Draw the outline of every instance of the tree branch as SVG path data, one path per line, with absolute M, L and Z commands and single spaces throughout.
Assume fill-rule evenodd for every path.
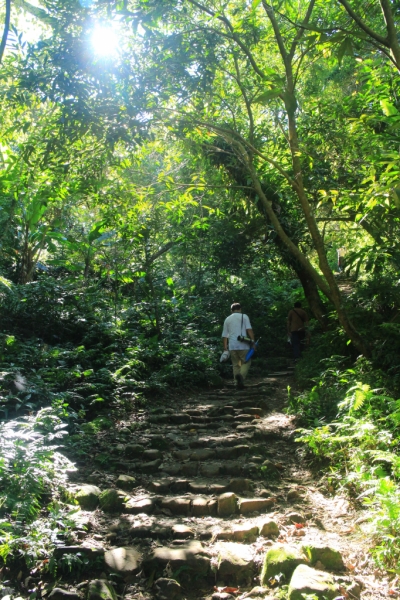
M 14 4 L 18 7 L 30 13 L 40 20 L 47 24 L 51 26 L 55 26 L 57 24 L 57 20 L 49 15 L 46 11 L 38 7 L 31 4 L 25 0 L 14 0 Z
M 4 28 L 2 37 L 0 45 L 0 64 L 1 64 L 7 41 L 9 29 L 10 28 L 11 8 L 11 0 L 6 0 L 6 10 Z
M 247 57 L 254 70 L 261 78 L 265 79 L 265 74 L 258 66 L 250 50 L 249 49 L 236 34 L 232 25 L 228 19 L 225 16 L 218 14 L 204 6 L 195 0 L 187 0 L 192 4 L 200 10 L 222 22 L 227 27 L 230 32 L 232 40 L 240 47 Z
M 267 4 L 266 0 L 262 0 L 262 3 L 269 19 L 272 25 L 277 43 L 282 57 L 286 67 L 286 63 L 288 58 L 288 53 L 283 40 L 278 24 L 276 20 L 273 7 Z
M 380 2 L 386 25 L 388 36 L 387 36 L 392 55 L 396 63 L 397 68 L 400 70 L 400 49 L 398 41 L 396 26 L 394 20 L 391 5 L 388 0 L 380 0 Z
M 304 34 L 304 25 L 306 27 L 311 17 L 312 12 L 315 4 L 315 0 L 311 0 L 307 9 L 307 11 L 302 23 L 303 27 L 299 28 L 295 36 L 291 45 L 291 48 L 289 52 L 289 57 L 292 61 L 297 46 L 301 38 Z
M 233 53 L 234 62 L 237 76 L 236 80 L 239 88 L 243 97 L 246 107 L 247 112 L 249 119 L 249 138 L 252 145 L 254 144 L 254 120 L 250 102 L 247 96 L 246 91 L 241 83 L 240 72 L 236 55 Z
M 367 35 L 371 37 L 383 45 L 390 47 L 390 44 L 388 38 L 382 36 L 377 33 L 367 25 L 364 22 L 361 18 L 352 8 L 349 4 L 347 0 L 339 0 L 339 1 L 353 20 Z
M 166 253 L 169 249 L 178 243 L 178 240 L 174 240 L 167 243 L 163 246 L 156 252 L 146 258 L 146 265 L 150 265 L 151 264 L 158 258 L 162 255 Z

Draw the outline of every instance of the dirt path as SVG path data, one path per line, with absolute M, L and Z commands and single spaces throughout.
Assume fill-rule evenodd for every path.
M 87 461 L 75 474 L 71 488 L 75 494 L 86 483 L 79 500 L 83 508 L 100 503 L 96 510 L 78 512 L 73 551 L 70 546 L 56 550 L 61 555 L 86 548 L 102 558 L 100 572 L 93 571 L 93 576 L 113 582 L 117 592 L 125 598 L 143 600 L 156 597 L 160 600 L 190 597 L 224 600 L 251 592 L 251 597 L 287 598 L 287 588 L 276 589 L 271 586 L 289 584 L 295 566 L 303 561 L 314 574 L 331 572 L 336 589 L 328 598 L 360 598 L 367 600 L 390 596 L 387 582 L 374 568 L 367 554 L 366 539 L 357 521 L 359 517 L 345 498 L 330 495 L 326 482 L 315 479 L 304 457 L 304 450 L 294 442 L 295 419 L 283 413 L 287 386 L 293 383 L 290 373 L 279 373 L 250 383 L 244 391 L 238 391 L 229 386 L 222 390 L 202 393 L 142 412 L 140 418 L 119 424 L 119 430 L 104 434 L 98 441 L 97 456 L 110 456 L 109 462 L 96 472 Z M 288 545 L 303 556 L 283 576 L 279 574 L 286 570 L 286 562 L 273 577 L 270 571 L 261 576 L 266 553 L 278 545 Z M 326 548 L 339 551 L 334 560 L 343 561 L 342 573 L 335 572 L 323 562 Z M 69 584 L 69 592 L 85 593 L 85 582 L 76 580 Z M 88 581 L 88 600 L 94 600 L 96 596 Z M 314 548 L 311 554 L 304 555 L 304 546 Z M 290 599 L 302 598 L 292 589 Z

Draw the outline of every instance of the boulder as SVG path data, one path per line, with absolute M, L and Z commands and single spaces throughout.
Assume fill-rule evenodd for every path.
M 168 563 L 172 572 L 181 571 L 180 575 L 183 579 L 185 575 L 203 577 L 207 576 L 210 566 L 210 559 L 207 553 L 199 541 L 191 541 L 176 547 L 170 548 L 166 546 L 155 548 L 151 555 L 144 561 L 143 566 L 146 574 L 150 575 L 154 570 L 156 574 L 162 574 Z
M 222 494 L 218 497 L 218 516 L 222 517 L 231 515 L 237 512 L 237 507 L 238 499 L 236 495 L 230 491 L 226 493 Z
M 206 464 L 201 464 L 200 468 L 200 472 L 202 476 L 213 478 L 211 477 L 216 477 L 219 475 L 221 468 L 221 464 L 219 463 L 204 463 Z
M 93 524 L 91 520 L 91 516 L 85 512 L 77 510 L 79 511 L 73 511 L 68 514 L 68 519 L 74 522 L 74 529 L 81 530 L 89 531 L 93 528 Z
M 297 547 L 280 544 L 276 544 L 269 549 L 265 555 L 264 562 L 260 579 L 261 585 L 268 585 L 269 579 L 282 572 L 288 580 L 294 571 L 300 564 L 304 564 L 306 561 Z
M 140 444 L 127 444 L 125 447 L 125 454 L 130 457 L 133 458 L 140 458 L 145 450 L 144 446 Z
M 183 461 L 185 460 L 189 460 L 192 454 L 192 451 L 187 449 L 186 450 L 182 450 L 174 451 L 172 454 L 175 459 Z
M 194 530 L 187 526 L 183 524 L 175 524 L 172 528 L 172 534 L 174 539 L 187 539 L 194 538 Z
M 240 501 L 239 510 L 240 514 L 247 514 L 255 511 L 259 512 L 263 512 L 274 507 L 274 502 L 272 499 L 260 498 L 254 498 L 252 499 L 241 499 Z
M 250 491 L 252 490 L 254 485 L 252 481 L 252 480 L 244 478 L 236 478 L 230 480 L 228 486 L 227 491 L 233 492 L 236 493 L 241 493 L 246 491 Z
M 89 582 L 87 592 L 87 600 L 117 600 L 117 596 L 113 587 L 107 580 L 100 579 L 96 579 Z
M 170 510 L 173 515 L 189 515 L 191 507 L 191 502 L 190 498 L 184 497 L 179 498 L 164 498 L 161 503 L 161 507 Z
M 305 516 L 300 513 L 296 512 L 291 512 L 286 515 L 287 522 L 290 523 L 305 524 L 306 520 Z
M 124 502 L 126 498 L 126 494 L 122 491 L 115 489 L 111 488 L 106 490 L 105 490 L 100 494 L 99 499 L 100 508 L 105 512 L 121 512 L 123 508 Z
M 147 460 L 152 461 L 159 459 L 162 457 L 162 453 L 157 449 L 148 449 L 143 452 L 142 458 Z
M 260 528 L 260 535 L 269 538 L 277 537 L 279 535 L 280 531 L 278 526 L 274 521 L 270 520 L 263 522 Z
M 218 540 L 233 541 L 234 539 L 234 534 L 232 530 L 233 529 L 227 528 L 229 529 L 222 529 L 216 532 L 214 531 L 213 535 L 214 539 Z
M 192 481 L 188 483 L 188 488 L 190 492 L 198 494 L 207 494 L 209 489 L 209 485 L 207 481 Z
M 139 551 L 134 547 L 121 547 L 119 548 L 115 548 L 106 552 L 104 558 L 106 566 L 110 571 L 115 572 L 127 579 L 136 574 L 141 568 L 142 557 Z
M 164 435 L 158 434 L 152 434 L 149 436 L 149 444 L 151 448 L 155 448 L 161 450 L 165 450 L 169 448 L 170 444 L 170 440 L 166 439 Z
M 80 596 L 75 592 L 73 592 L 63 589 L 64 588 L 54 587 L 48 596 L 49 599 L 54 600 L 80 600 Z
M 120 474 L 116 482 L 117 489 L 118 488 L 127 491 L 131 490 L 135 487 L 136 483 L 136 479 L 133 477 L 126 475 L 122 474 L 121 476 Z
M 216 516 L 218 513 L 218 500 L 216 499 L 212 499 L 208 501 L 208 506 L 209 514 L 213 516 Z
M 255 566 L 252 549 L 239 543 L 227 542 L 218 542 L 215 547 L 217 554 L 218 567 L 217 568 L 217 580 L 221 580 L 227 583 L 245 584 L 254 577 Z
M 210 514 L 209 507 L 209 500 L 205 498 L 201 497 L 198 497 L 193 499 L 192 504 L 192 515 L 197 517 L 201 516 L 205 516 Z
M 180 479 L 173 481 L 170 486 L 171 492 L 175 493 L 179 493 L 186 492 L 188 487 L 188 480 L 186 479 Z
M 93 485 L 84 485 L 75 493 L 75 498 L 83 510 L 95 510 L 99 503 L 99 497 L 102 491 L 97 486 Z
M 149 474 L 157 472 L 159 468 L 162 463 L 162 459 L 159 459 L 148 462 L 142 463 L 140 466 L 141 471 L 144 473 Z
M 191 460 L 198 461 L 202 461 L 209 460 L 215 457 L 215 451 L 211 449 L 203 448 L 205 449 L 199 449 L 192 453 L 191 456 Z
M 330 574 L 310 568 L 306 565 L 302 564 L 296 568 L 291 579 L 288 592 L 288 600 L 303 600 L 307 594 L 314 597 L 326 600 L 332 600 L 338 596 L 341 596 L 340 587 L 334 580 Z
M 219 495 L 224 493 L 228 491 L 235 491 L 233 490 L 228 490 L 227 485 L 228 484 L 216 483 L 211 483 L 208 488 L 209 493 L 215 495 Z
M 148 486 L 149 491 L 162 494 L 163 493 L 167 493 L 169 489 L 171 482 L 167 479 L 162 479 L 164 480 L 152 481 L 150 482 Z
M 253 526 L 249 524 L 244 524 L 246 525 L 233 526 L 233 539 L 240 542 L 245 543 L 253 543 L 257 538 L 259 534 L 259 529 L 257 526 Z
M 303 551 L 310 560 L 311 564 L 314 565 L 318 562 L 322 564 L 327 571 L 341 571 L 345 569 L 345 567 L 341 553 L 337 550 L 327 546 L 320 545 L 308 544 L 307 546 L 303 546 Z
M 199 462 L 191 461 L 193 462 L 182 463 L 180 467 L 180 470 L 184 476 L 195 476 L 197 475 L 198 467 Z
M 240 462 L 232 460 L 228 460 L 224 462 L 224 463 L 221 467 L 221 473 L 225 475 L 233 476 L 234 475 L 241 474 L 243 466 Z
M 139 499 L 135 498 L 130 498 L 124 505 L 124 512 L 131 514 L 140 514 L 142 513 L 147 514 L 151 514 L 155 508 L 155 504 L 153 498 L 143 498 Z
M 162 471 L 172 476 L 175 476 L 180 474 L 181 470 L 181 464 L 179 463 L 172 463 L 166 464 L 164 463 L 162 467 Z
M 176 580 L 167 578 L 160 578 L 155 581 L 154 587 L 156 598 L 159 600 L 175 600 L 181 597 L 182 593 L 182 589 L 180 585 Z
M 226 460 L 231 458 L 232 456 L 232 449 L 227 447 L 223 447 L 221 448 L 216 448 L 215 453 L 216 451 L 216 457 L 221 460 Z
M 293 488 L 294 489 L 289 490 L 287 494 L 287 500 L 290 502 L 295 501 L 301 498 L 302 496 L 300 492 L 297 489 Z

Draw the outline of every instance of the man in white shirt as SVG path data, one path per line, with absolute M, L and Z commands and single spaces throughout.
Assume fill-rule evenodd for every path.
M 224 351 L 229 349 L 233 367 L 233 373 L 238 389 L 244 389 L 244 382 L 251 364 L 251 360 L 245 363 L 245 357 L 251 346 L 250 343 L 238 339 L 238 337 L 248 337 L 254 344 L 254 334 L 250 322 L 249 317 L 241 312 L 241 305 L 238 303 L 233 303 L 231 307 L 232 314 L 225 319 L 222 335 Z

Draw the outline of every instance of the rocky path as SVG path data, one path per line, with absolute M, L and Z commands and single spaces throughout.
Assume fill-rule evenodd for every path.
M 73 475 L 71 490 L 82 508 L 73 517 L 76 523 L 69 544 L 56 549 L 55 557 L 62 573 L 63 558 L 77 553 L 93 561 L 92 577 L 69 577 L 69 587 L 61 583 L 49 594 L 54 600 L 86 598 L 94 600 L 115 598 L 115 591 L 120 597 L 140 599 L 211 598 L 225 600 L 235 597 L 286 598 L 293 600 L 305 598 L 361 598 L 365 600 L 386 596 L 387 586 L 372 569 L 366 571 L 366 547 L 354 513 L 345 498 L 332 497 L 325 482 L 316 481 L 307 466 L 301 447 L 294 442 L 295 419 L 282 413 L 288 383 L 292 383 L 290 372 L 276 374 L 249 384 L 242 392 L 228 386 L 222 390 L 203 393 L 140 413 L 140 418 L 119 424 L 119 430 L 106 433 L 99 439 L 98 456 L 111 456 L 99 471 L 93 470 L 93 462 L 84 464 Z

